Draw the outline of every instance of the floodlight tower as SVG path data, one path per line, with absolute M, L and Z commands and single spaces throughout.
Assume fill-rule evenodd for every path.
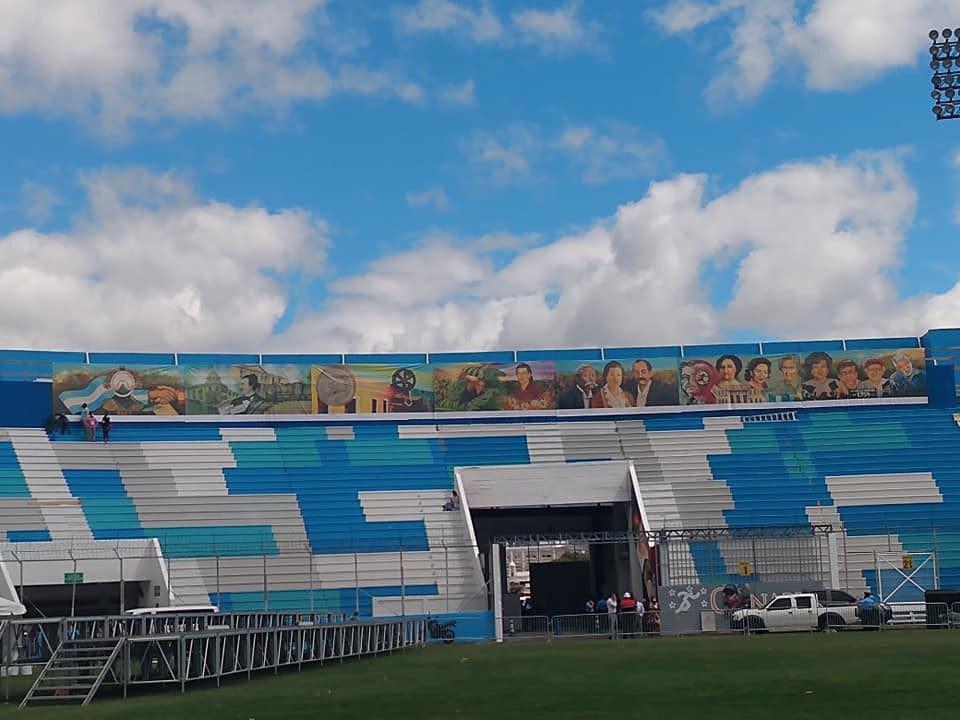
M 941 31 L 931 30 L 928 36 L 931 41 L 930 51 L 931 57 L 930 66 L 933 71 L 931 80 L 933 87 L 931 95 L 934 102 L 932 110 L 938 120 L 960 119 L 960 28 L 953 29 L 947 28 Z

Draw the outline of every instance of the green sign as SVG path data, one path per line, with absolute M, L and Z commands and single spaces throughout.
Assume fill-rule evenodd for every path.
M 84 582 L 84 576 L 83 572 L 75 572 L 71 573 L 64 573 L 64 584 L 70 585 L 81 584 Z

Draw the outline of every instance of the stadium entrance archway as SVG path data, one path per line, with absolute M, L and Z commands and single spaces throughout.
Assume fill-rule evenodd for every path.
M 581 613 L 587 600 L 630 591 L 637 596 L 644 596 L 644 553 L 635 552 L 636 546 L 646 550 L 644 512 L 637 488 L 635 471 L 631 462 L 611 461 L 466 468 L 457 469 L 458 481 L 483 560 L 486 579 L 493 587 L 502 587 L 500 600 L 505 615 L 521 615 L 521 600 L 528 588 L 520 582 L 509 583 L 511 564 L 523 566 L 521 572 L 528 572 L 530 604 L 523 609 L 540 614 Z M 499 557 L 493 555 L 494 544 L 500 548 Z

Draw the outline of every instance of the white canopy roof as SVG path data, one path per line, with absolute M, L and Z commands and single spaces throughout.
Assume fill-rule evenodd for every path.
M 2 598 L 0 598 L 0 618 L 9 617 L 16 617 L 24 615 L 26 611 L 25 607 L 20 603 Z

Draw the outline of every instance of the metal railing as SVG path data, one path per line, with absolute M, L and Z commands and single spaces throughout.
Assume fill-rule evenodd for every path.
M 0 663 L 10 675 L 18 674 L 21 666 L 46 665 L 62 642 L 104 639 L 123 640 L 123 648 L 113 663 L 110 684 L 121 686 L 125 697 L 129 686 L 162 684 L 179 685 L 183 691 L 188 683 L 198 680 L 211 680 L 244 673 L 249 677 L 255 672 L 288 666 L 337 661 L 427 645 L 429 618 L 421 617 L 393 617 L 362 621 L 347 621 L 320 613 L 240 613 L 236 614 L 192 614 L 139 617 L 120 616 L 7 621 L 0 639 Z

